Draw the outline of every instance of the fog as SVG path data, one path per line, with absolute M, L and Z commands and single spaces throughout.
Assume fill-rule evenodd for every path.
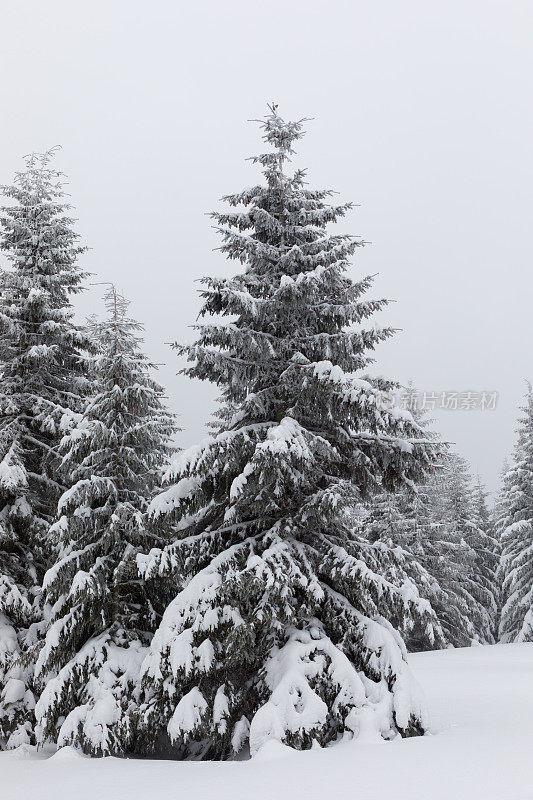
M 166 342 L 187 341 L 200 306 L 195 281 L 204 274 L 232 275 L 236 267 L 213 249 L 219 245 L 206 212 L 220 207 L 219 197 L 257 182 L 258 171 L 246 158 L 262 149 L 258 127 L 247 120 L 261 116 L 273 100 L 284 118 L 312 117 L 295 163 L 308 167 L 309 184 L 337 189 L 340 198 L 360 204 L 342 226 L 370 242 L 354 259 L 353 278 L 378 273 L 372 294 L 396 300 L 380 317 L 401 330 L 376 352 L 376 371 L 428 391 L 499 391 L 497 409 L 433 411 L 436 427 L 471 462 L 472 468 L 495 491 L 503 459 L 511 451 L 525 377 L 531 377 L 532 310 L 533 126 L 533 7 L 530 2 L 373 0 L 348 2 L 309 0 L 196 2 L 75 0 L 14 3 L 2 0 L 0 30 L 1 119 L 0 183 L 10 183 L 26 152 L 62 145 L 55 162 L 67 175 L 82 241 L 91 247 L 83 262 L 94 282 L 111 281 L 132 300 L 132 313 L 146 325 L 146 351 L 163 366 L 158 374 L 183 429 L 178 442 L 185 447 L 203 435 L 218 391 L 175 374 L 182 365 Z M 102 286 L 91 286 L 78 303 L 81 315 L 101 310 Z

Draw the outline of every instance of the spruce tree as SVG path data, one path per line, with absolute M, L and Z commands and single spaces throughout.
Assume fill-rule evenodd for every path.
M 151 503 L 151 513 L 164 530 L 174 526 L 174 543 L 137 559 L 142 576 L 162 580 L 172 575 L 183 587 L 166 610 L 142 668 L 141 723 L 146 751 L 159 751 L 165 738 L 180 757 L 228 758 L 249 746 L 252 755 L 270 738 L 300 749 L 327 743 L 345 735 L 408 736 L 424 732 L 425 719 L 419 693 L 409 674 L 403 642 L 387 619 L 413 616 L 430 629 L 436 621 L 411 582 L 394 581 L 394 567 L 402 561 L 401 553 L 353 534 L 343 511 L 378 487 L 393 489 L 419 480 L 431 467 L 434 447 L 409 414 L 381 402 L 391 383 L 363 376 L 373 348 L 392 331 L 363 323 L 386 302 L 364 299 L 372 279 L 352 280 L 350 258 L 362 241 L 347 235 L 329 235 L 326 226 L 344 216 L 351 205 L 330 205 L 331 191 L 308 189 L 303 170 L 287 171 L 294 143 L 303 136 L 303 122 L 285 122 L 274 112 L 261 123 L 269 151 L 251 160 L 262 167 L 266 182 L 225 198 L 231 210 L 214 214 L 222 240 L 222 252 L 245 269 L 230 279 L 204 278 L 202 315 L 216 318 L 197 326 L 197 342 L 177 349 L 190 360 L 186 375 L 215 383 L 222 391 L 222 406 L 213 435 L 179 456 L 167 475 L 169 487 Z
M 61 472 L 70 476 L 72 486 L 59 498 L 59 517 L 52 530 L 57 540 L 57 560 L 44 577 L 44 590 L 50 621 L 35 673 L 43 691 L 36 706 L 38 740 L 76 745 L 89 753 L 122 755 L 132 751 L 135 728 L 135 700 L 140 662 L 157 617 L 145 583 L 139 580 L 135 564 L 135 554 L 159 541 L 144 525 L 144 511 L 158 481 L 159 471 L 169 454 L 174 424 L 162 401 L 162 389 L 149 375 L 153 366 L 140 350 L 140 324 L 127 317 L 127 302 L 112 289 L 106 295 L 108 319 L 90 325 L 97 352 L 92 365 L 97 393 L 88 400 L 81 422 L 60 441 Z
M 500 624 L 500 639 L 505 642 L 519 641 L 524 642 L 533 641 L 533 389 L 528 382 L 525 405 L 522 409 L 523 415 L 519 421 L 518 436 L 512 462 L 506 475 L 503 489 L 505 497 L 500 520 L 502 554 L 503 594 L 503 602 Z
M 413 582 L 422 598 L 426 599 L 439 623 L 430 628 L 420 624 L 420 620 L 405 615 L 402 611 L 390 621 L 401 634 L 409 652 L 442 648 L 449 642 L 446 633 L 446 622 L 439 610 L 446 607 L 448 598 L 444 589 L 440 586 L 436 576 L 427 570 L 431 565 L 431 536 L 428 523 L 428 510 L 427 484 L 420 484 L 414 493 L 410 487 L 396 492 L 379 492 L 367 503 L 352 511 L 351 523 L 361 536 L 374 543 L 380 542 L 402 553 L 401 563 L 405 579 Z M 396 581 L 399 577 L 398 564 L 393 565 Z
M 362 535 L 374 543 L 380 542 L 391 548 L 401 550 L 403 567 L 406 577 L 414 583 L 420 595 L 430 604 L 432 612 L 440 623 L 429 628 L 416 619 L 406 618 L 402 610 L 396 617 L 390 620 L 394 627 L 400 631 L 409 652 L 442 648 L 447 642 L 445 621 L 437 611 L 445 605 L 445 595 L 435 576 L 428 569 L 430 562 L 430 538 L 427 522 L 428 509 L 425 504 L 425 486 L 420 484 L 415 495 L 410 489 L 393 492 L 382 492 L 377 494 L 361 507 L 358 513 L 352 516 L 352 522 Z
M 442 562 L 442 552 L 435 541 L 435 527 L 431 524 L 432 518 L 431 504 L 439 483 L 439 476 L 442 471 L 442 459 L 446 457 L 442 451 L 436 470 L 417 486 L 414 492 L 412 487 L 403 487 L 397 492 L 381 491 L 372 496 L 367 503 L 353 510 L 352 521 L 371 542 L 384 542 L 390 547 L 401 548 L 404 555 L 405 571 L 416 586 L 421 596 L 429 602 L 433 612 L 439 621 L 439 626 L 428 629 L 415 620 L 406 620 L 410 626 L 406 629 L 402 628 L 404 615 L 400 614 L 392 623 L 401 632 L 409 652 L 441 648 L 449 643 L 446 616 L 441 612 L 449 606 L 449 600 L 445 588 L 439 584 L 439 570 L 435 569 L 436 562 Z M 414 418 L 425 431 L 426 437 L 436 441 L 440 438 L 431 427 L 432 420 L 427 419 L 424 411 L 415 406 L 411 411 Z M 409 383 L 409 392 L 415 391 Z
M 469 639 L 489 643 L 494 642 L 494 627 L 497 610 L 495 595 L 496 579 L 496 543 L 491 535 L 488 515 L 484 518 L 479 516 L 479 496 L 475 504 L 472 486 L 472 481 L 467 462 L 456 454 L 450 454 L 443 490 L 443 518 L 447 529 L 449 542 L 453 545 L 451 561 L 455 576 L 453 583 L 460 607 L 464 608 L 469 624 L 463 632 Z M 453 644 L 464 644 L 459 630 Z
M 58 498 L 64 488 L 56 473 L 56 446 L 81 409 L 82 398 L 87 389 L 84 354 L 88 342 L 73 322 L 70 296 L 81 290 L 84 276 L 78 265 L 78 257 L 85 251 L 78 242 L 61 181 L 63 175 L 50 167 L 52 152 L 27 157 L 25 170 L 17 174 L 13 185 L 1 189 L 9 204 L 0 209 L 0 246 L 9 264 L 0 274 L 0 684 L 0 744 L 10 747 L 33 740 L 32 652 L 37 638 L 40 619 L 39 588 L 49 558 L 48 529 L 53 519 Z
M 405 490 L 394 493 L 379 494 L 370 501 L 359 518 L 359 523 L 372 541 L 380 541 L 402 548 L 406 556 L 406 570 L 422 597 L 428 601 L 440 624 L 440 636 L 429 639 L 425 631 L 417 627 L 402 632 L 409 650 L 414 651 L 441 647 L 445 644 L 457 646 L 468 646 L 474 639 L 489 643 L 494 642 L 497 611 L 497 590 L 496 586 L 497 546 L 486 501 L 486 493 L 480 483 L 473 489 L 466 462 L 454 453 L 442 454 L 440 468 L 413 492 Z
M 490 533 L 483 529 L 477 519 L 470 474 L 466 461 L 455 453 L 449 452 L 442 460 L 441 467 L 429 481 L 422 510 L 424 536 L 418 540 L 415 554 L 439 586 L 439 591 L 429 599 L 442 626 L 447 643 L 459 647 L 470 645 L 474 641 L 492 642 L 496 615 L 495 590 L 495 573 L 490 571 Z
M 487 643 L 494 643 L 498 637 L 499 589 L 497 576 L 500 556 L 498 539 L 496 535 L 494 519 L 487 502 L 488 494 L 479 477 L 472 488 L 472 509 L 471 528 L 467 538 L 468 543 L 475 553 L 474 577 L 479 587 L 476 592 L 479 601 L 484 611 L 478 633 L 480 640 Z
M 495 638 L 499 642 L 501 633 L 501 618 L 504 599 L 503 585 L 505 580 L 505 571 L 502 552 L 503 534 L 507 526 L 509 515 L 509 482 L 510 464 L 507 458 L 504 461 L 500 477 L 500 487 L 496 497 L 496 501 L 492 513 L 492 521 L 498 559 L 496 571 L 496 594 L 498 606 L 495 625 Z
M 27 487 L 25 471 L 17 452 L 15 442 L 6 443 L 8 430 L 4 429 L 1 451 L 4 455 L 0 465 L 0 501 L 2 508 L 0 515 L 0 743 L 5 747 L 11 748 L 33 742 L 33 716 L 34 698 L 31 689 L 31 670 L 25 662 L 24 651 L 29 629 L 37 617 L 34 609 L 38 580 L 33 560 L 33 552 L 29 542 L 18 538 L 16 534 L 16 512 L 17 494 Z M 24 511 L 24 506 L 19 500 L 19 505 Z

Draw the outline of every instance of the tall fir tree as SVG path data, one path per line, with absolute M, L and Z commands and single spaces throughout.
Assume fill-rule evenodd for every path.
M 303 136 L 303 122 L 285 122 L 274 112 L 261 123 L 270 151 L 252 159 L 262 167 L 266 183 L 225 198 L 233 210 L 214 214 L 222 240 L 222 253 L 245 266 L 243 272 L 230 279 L 204 278 L 202 315 L 219 318 L 197 326 L 197 343 L 177 349 L 192 363 L 185 371 L 190 377 L 211 381 L 221 388 L 223 404 L 215 434 L 179 456 L 167 476 L 169 488 L 152 502 L 151 513 L 164 529 L 174 525 L 174 543 L 137 559 L 142 576 L 162 580 L 174 575 L 183 587 L 164 614 L 142 669 L 141 722 L 146 750 L 158 751 L 165 737 L 180 757 L 228 758 L 249 746 L 252 755 L 270 738 L 300 749 L 347 735 L 389 737 L 422 734 L 426 723 L 421 699 L 406 662 L 404 644 L 387 619 L 400 616 L 417 618 L 430 630 L 436 621 L 411 581 L 403 581 L 402 553 L 353 535 L 343 516 L 344 509 L 379 486 L 389 489 L 418 481 L 431 467 L 434 447 L 409 414 L 380 402 L 391 383 L 360 376 L 371 360 L 369 352 L 392 332 L 375 325 L 366 329 L 363 322 L 386 303 L 362 298 L 372 280 L 351 281 L 349 260 L 361 241 L 345 234 L 329 235 L 326 226 L 344 216 L 351 205 L 329 205 L 330 191 L 308 189 L 303 170 L 286 171 L 295 142 Z M 392 578 L 396 565 L 402 580 Z
M 50 166 L 51 152 L 27 157 L 25 170 L 17 174 L 13 185 L 1 189 L 9 204 L 0 209 L 0 246 L 9 264 L 0 274 L 0 696 L 0 744 L 7 747 L 33 741 L 32 651 L 38 638 L 36 627 L 40 621 L 39 588 L 50 553 L 48 546 L 48 528 L 53 519 L 58 498 L 64 488 L 56 475 L 56 446 L 80 410 L 88 386 L 84 355 L 87 339 L 73 321 L 70 297 L 81 290 L 84 276 L 77 261 L 84 250 L 78 243 L 62 184 L 63 175 Z
M 163 405 L 162 388 L 151 378 L 152 365 L 140 349 L 140 324 L 127 317 L 127 302 L 112 289 L 105 295 L 109 319 L 91 324 L 96 350 L 92 372 L 98 392 L 88 400 L 82 420 L 60 443 L 62 473 L 69 475 L 73 485 L 59 499 L 59 519 L 52 530 L 57 540 L 57 561 L 45 575 L 44 588 L 50 622 L 36 668 L 37 681 L 43 690 L 36 707 L 38 742 L 50 740 L 60 745 L 73 744 L 92 754 L 125 754 L 132 751 L 135 731 L 135 702 L 140 662 L 157 618 L 146 583 L 139 580 L 134 558 L 140 550 L 160 541 L 145 527 L 144 513 L 171 450 L 174 421 Z
M 519 421 L 518 436 L 512 462 L 505 476 L 503 489 L 504 497 L 502 504 L 500 522 L 502 554 L 503 600 L 500 624 L 500 639 L 505 642 L 533 642 L 533 393 L 532 386 L 528 382 L 525 405 L 522 409 L 523 415 Z

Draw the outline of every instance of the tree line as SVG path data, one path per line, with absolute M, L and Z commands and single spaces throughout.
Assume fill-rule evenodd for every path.
M 490 509 L 484 487 L 472 479 L 466 462 L 442 443 L 425 419 L 379 401 L 396 383 L 370 375 L 374 348 L 394 330 L 366 322 L 388 302 L 367 298 L 372 278 L 352 279 L 352 255 L 365 243 L 356 237 L 329 233 L 329 226 L 350 211 L 351 204 L 334 204 L 332 191 L 308 188 L 305 171 L 289 166 L 306 121 L 285 122 L 275 110 L 260 122 L 266 151 L 251 160 L 263 171 L 262 183 L 224 198 L 227 210 L 213 214 L 225 256 L 240 267 L 232 278 L 204 278 L 201 291 L 202 307 L 194 344 L 176 347 L 189 377 L 214 382 L 221 394 L 209 437 L 183 452 L 174 444 L 178 429 L 143 349 L 142 326 L 128 316 L 128 302 L 110 285 L 104 300 L 104 317 L 75 323 L 73 301 L 88 279 L 81 266 L 84 253 L 52 154 L 31 155 L 11 186 L 2 187 L 6 205 L 0 210 L 0 247 L 7 262 L 0 275 L 0 746 L 71 745 L 93 755 L 231 758 L 241 752 L 254 754 L 270 739 L 301 749 L 368 733 L 385 739 L 423 734 L 427 727 L 425 705 L 407 664 L 407 651 L 533 639 L 533 394 L 529 385 L 512 462 L 505 468 L 498 502 Z

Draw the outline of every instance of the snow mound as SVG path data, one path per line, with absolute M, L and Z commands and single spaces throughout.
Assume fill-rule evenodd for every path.
M 37 752 L 37 748 L 32 745 L 22 744 L 10 751 L 8 751 L 10 757 L 18 760 L 19 759 L 23 760 L 28 759 L 35 758 Z
M 53 756 L 51 756 L 51 760 L 58 761 L 68 761 L 81 759 L 88 758 L 82 752 L 71 746 L 65 746 L 59 748 Z
M 263 744 L 257 751 L 254 756 L 254 761 L 257 762 L 274 760 L 297 756 L 297 751 L 282 743 L 276 740 L 270 739 Z

